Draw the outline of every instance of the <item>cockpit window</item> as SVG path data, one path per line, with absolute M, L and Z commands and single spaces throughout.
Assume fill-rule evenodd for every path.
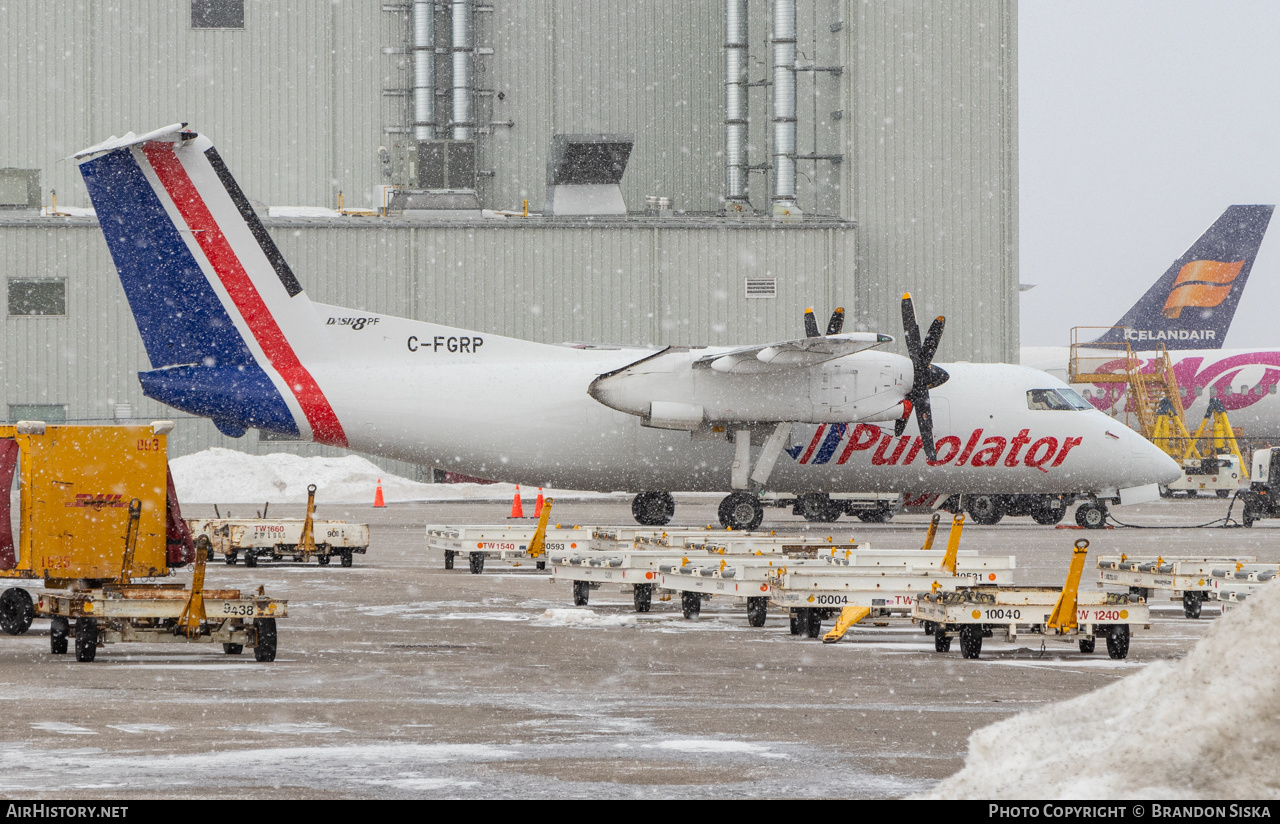
M 1076 410 L 1088 410 L 1093 408 L 1090 403 L 1074 390 L 1070 389 L 1059 388 L 1056 391 L 1072 405 Z
M 1028 407 L 1033 410 L 1071 411 L 1091 408 L 1087 402 L 1071 389 L 1034 389 L 1027 391 Z

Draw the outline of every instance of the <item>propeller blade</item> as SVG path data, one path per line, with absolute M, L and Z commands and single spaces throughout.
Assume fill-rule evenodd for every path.
M 914 366 L 918 361 L 921 348 L 920 333 L 910 293 L 904 293 L 901 307 L 905 341 L 909 354 Z
M 804 320 L 806 337 L 819 337 L 820 335 L 813 308 L 806 308 L 804 315 Z
M 930 400 L 926 390 L 919 398 L 914 400 L 914 409 L 920 431 L 923 449 L 929 461 L 936 461 L 937 455 L 933 432 L 933 424 Z
M 833 313 L 829 321 L 826 331 L 826 335 L 832 335 L 839 334 L 842 330 L 844 322 L 844 311 L 843 307 L 838 307 Z
M 937 316 L 931 325 L 922 345 L 922 360 L 927 363 L 931 363 L 934 358 L 946 320 L 944 316 Z
M 903 415 L 895 421 L 895 430 L 894 437 L 900 437 L 904 432 L 914 406 L 910 400 L 904 398 L 903 403 L 905 410 Z

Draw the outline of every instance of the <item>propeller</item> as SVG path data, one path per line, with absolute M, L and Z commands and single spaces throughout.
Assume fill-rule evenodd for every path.
M 910 293 L 904 293 L 902 300 L 902 315 L 905 339 L 913 369 L 912 385 L 903 402 L 905 408 L 904 415 L 895 422 L 895 436 L 902 436 L 910 415 L 914 412 L 918 423 L 924 451 L 929 460 L 936 460 L 936 450 L 933 434 L 933 422 L 929 394 L 929 390 L 942 385 L 949 379 L 948 373 L 932 363 L 945 323 L 945 316 L 935 318 L 922 342 Z
M 838 334 L 842 331 L 844 320 L 844 307 L 838 307 L 832 314 L 826 330 L 825 335 L 833 335 Z M 819 337 L 820 335 L 813 308 L 807 308 L 804 314 L 804 318 L 806 337 Z

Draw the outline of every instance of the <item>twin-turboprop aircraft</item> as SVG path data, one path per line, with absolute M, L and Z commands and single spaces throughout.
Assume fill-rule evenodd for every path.
M 902 304 L 909 358 L 880 350 L 888 335 L 842 332 L 840 311 L 822 335 L 809 313 L 806 338 L 750 347 L 634 349 L 555 346 L 311 302 L 208 139 L 178 124 L 140 136 L 109 139 L 76 155 L 152 365 L 139 375 L 146 396 L 213 421 L 223 433 L 237 437 L 254 428 L 492 479 L 577 489 L 637 491 L 632 511 L 642 524 L 666 524 L 675 512 L 672 491 L 725 490 L 719 518 L 726 527 L 753 528 L 762 521 L 761 491 L 803 495 L 812 504 L 840 509 L 829 493 L 847 491 L 979 493 L 1028 496 L 1048 509 L 1065 494 L 1088 494 L 1087 509 L 1101 526 L 1107 501 L 1179 477 L 1178 467 L 1148 441 L 1092 408 L 1063 383 L 1041 372 L 1013 365 L 931 363 L 944 325 L 939 317 L 922 341 L 909 297 Z

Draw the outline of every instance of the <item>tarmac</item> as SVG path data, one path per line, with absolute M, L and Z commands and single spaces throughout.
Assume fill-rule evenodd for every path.
M 0 637 L 0 794 L 37 799 L 226 798 L 553 798 L 896 797 L 927 789 L 962 766 L 970 732 L 1017 712 L 1102 687 L 1156 660 L 1182 657 L 1219 615 L 1211 604 L 1193 621 L 1163 592 L 1154 597 L 1151 629 L 1135 631 L 1127 660 L 1081 654 L 1074 643 L 1021 635 L 1015 645 L 989 638 L 978 661 L 933 651 L 933 641 L 906 620 L 856 628 L 834 645 L 790 635 L 786 613 L 774 609 L 763 628 L 749 628 L 743 605 L 713 598 L 694 622 L 681 617 L 678 598 L 654 602 L 651 613 L 635 614 L 629 593 L 607 587 L 593 592 L 584 624 L 547 611 L 573 608 L 569 583 L 554 584 L 532 566 L 490 561 L 481 575 L 443 568 L 443 558 L 422 548 L 424 524 L 506 523 L 507 502 L 396 503 L 384 508 L 320 504 L 316 515 L 371 524 L 371 549 L 350 568 L 310 564 L 210 565 L 205 586 L 257 588 L 289 601 L 289 618 L 279 620 L 279 658 L 267 664 L 208 645 L 109 645 L 90 664 L 49 654 L 48 621 L 38 619 L 26 636 Z M 1028 518 L 1008 518 L 996 526 L 966 525 L 961 548 L 1017 557 L 1016 584 L 1061 584 L 1076 539 L 1091 541 L 1082 589 L 1095 588 L 1097 554 L 1248 554 L 1280 563 L 1280 522 L 1261 522 L 1252 529 L 1174 529 L 1223 517 L 1228 500 L 1159 501 L 1113 512 L 1123 521 L 1158 528 L 1085 531 L 1036 525 Z M 784 510 L 768 509 L 764 528 L 869 540 L 873 548 L 920 548 L 928 518 L 902 515 L 882 526 L 847 519 L 814 526 Z M 557 502 L 552 520 L 565 524 L 632 524 L 628 499 Z M 714 523 L 716 499 L 681 497 L 673 526 Z M 220 511 L 248 517 L 254 506 L 232 505 Z M 187 506 L 186 516 L 213 515 L 212 507 Z

